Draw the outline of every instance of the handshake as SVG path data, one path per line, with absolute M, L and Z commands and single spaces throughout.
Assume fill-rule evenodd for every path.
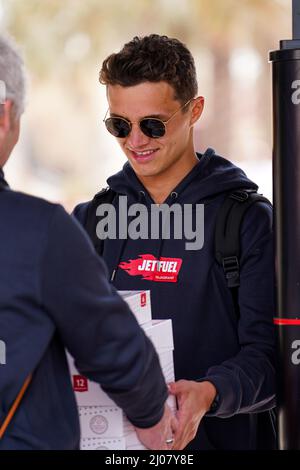
M 150 428 L 143 429 L 139 428 L 135 429 L 140 441 L 149 449 L 156 450 L 182 450 L 195 438 L 198 428 L 203 417 L 210 408 L 216 396 L 216 389 L 212 383 L 207 381 L 201 382 L 183 380 L 168 384 L 169 393 L 176 397 L 178 409 L 175 415 L 172 412 L 168 405 L 165 403 L 164 413 L 161 419 L 157 424 Z

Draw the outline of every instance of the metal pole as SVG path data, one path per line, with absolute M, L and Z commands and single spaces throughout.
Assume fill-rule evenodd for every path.
M 272 64 L 273 88 L 273 170 L 275 221 L 276 279 L 277 283 L 276 312 L 274 321 L 277 328 L 278 350 L 278 443 L 280 450 L 300 450 L 300 0 L 293 0 L 292 6 L 293 16 L 293 40 L 280 40 L 280 50 L 270 52 L 270 60 Z
M 292 5 L 293 25 L 292 32 L 293 34 L 293 39 L 300 39 L 300 0 L 292 0 Z

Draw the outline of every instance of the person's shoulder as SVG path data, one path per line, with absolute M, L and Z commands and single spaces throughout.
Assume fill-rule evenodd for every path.
M 4 222 L 2 229 L 2 236 L 6 235 L 7 243 L 14 238 L 14 234 L 18 233 L 19 246 L 26 247 L 27 251 L 33 254 L 41 253 L 47 245 L 49 240 L 54 240 L 58 243 L 66 238 L 67 232 L 69 241 L 79 228 L 79 225 L 70 217 L 61 204 L 51 202 L 39 197 L 16 191 L 8 190 L 0 193 L 0 207 L 1 217 Z
M 242 233 L 244 232 L 248 232 L 249 230 L 254 231 L 263 231 L 267 232 L 272 231 L 273 219 L 273 209 L 272 205 L 270 201 L 258 201 L 251 205 L 245 214 L 243 221 L 242 229 Z
M 5 207 L 6 213 L 11 215 L 10 219 L 13 219 L 15 223 L 23 223 L 27 230 L 43 232 L 43 230 L 49 230 L 50 226 L 54 225 L 58 231 L 58 226 L 64 227 L 69 226 L 70 230 L 74 230 L 74 225 L 78 231 L 80 225 L 65 209 L 59 202 L 52 202 L 40 197 L 17 191 L 7 190 L 5 196 L 6 201 L 3 201 Z
M 253 203 L 246 212 L 243 218 L 241 228 L 241 252 L 246 253 L 258 244 L 262 243 L 273 244 L 273 211 L 271 203 L 267 202 L 260 202 Z
M 2 199 L 3 203 L 2 207 L 8 211 L 16 217 L 29 218 L 33 220 L 40 217 L 40 222 L 45 219 L 51 217 L 56 208 L 60 206 L 58 203 L 54 203 L 42 198 L 18 191 L 11 190 L 7 190 L 2 193 Z

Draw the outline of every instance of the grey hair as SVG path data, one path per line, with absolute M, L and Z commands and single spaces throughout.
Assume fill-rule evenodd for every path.
M 2 102 L 6 100 L 11 100 L 14 105 L 15 118 L 19 118 L 24 110 L 25 104 L 26 80 L 24 64 L 22 55 L 12 38 L 0 34 L 0 83 L 1 87 L 0 94 L 2 94 Z

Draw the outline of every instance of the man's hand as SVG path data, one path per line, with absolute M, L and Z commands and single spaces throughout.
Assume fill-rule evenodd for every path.
M 143 429 L 141 428 L 135 428 L 137 434 L 139 439 L 148 449 L 157 450 L 171 450 L 173 445 L 173 441 L 169 444 L 165 443 L 168 439 L 172 439 L 175 432 L 177 428 L 177 420 L 167 404 L 165 404 L 165 408 L 163 416 L 161 420 L 157 424 L 152 427 Z
M 215 386 L 209 381 L 199 382 L 184 380 L 180 380 L 177 382 L 169 384 L 170 393 L 176 396 L 177 400 L 178 408 L 177 416 L 178 420 L 178 426 L 174 438 L 173 450 L 181 450 L 185 448 L 191 440 L 193 440 L 197 432 L 200 423 L 205 413 L 209 410 L 217 392 Z

